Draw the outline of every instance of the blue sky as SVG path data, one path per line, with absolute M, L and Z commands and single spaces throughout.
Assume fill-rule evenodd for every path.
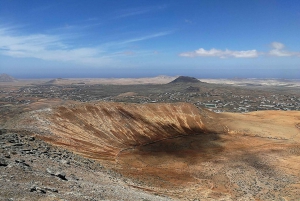
M 162 75 L 187 75 L 202 78 L 231 78 L 235 77 L 248 78 L 300 78 L 300 0 L 239 0 L 176 0 L 171 1 L 141 0 L 90 0 L 84 1 L 80 0 L 30 0 L 24 1 L 0 0 L 0 73 L 7 73 L 20 78 L 57 77 L 144 77 Z

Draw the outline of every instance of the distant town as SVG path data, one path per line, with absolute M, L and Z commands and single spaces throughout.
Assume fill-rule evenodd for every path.
M 144 103 L 169 102 L 188 102 L 200 107 L 206 108 L 217 113 L 226 112 L 236 112 L 240 113 L 263 110 L 300 110 L 300 96 L 297 90 L 284 90 L 284 88 L 273 88 L 254 87 L 250 88 L 202 83 L 177 83 L 154 85 L 126 85 L 122 86 L 114 85 L 87 85 L 84 83 L 77 83 L 70 85 L 58 85 L 49 83 L 44 84 L 40 84 L 29 86 L 10 88 L 4 88 L 0 89 L 0 106 L 4 109 L 9 106 L 16 105 L 20 106 L 33 103 L 42 99 L 53 99 L 70 100 L 83 102 L 94 101 L 112 101 L 121 102 Z

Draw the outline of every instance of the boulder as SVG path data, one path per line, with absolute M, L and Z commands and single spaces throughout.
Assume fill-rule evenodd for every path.
M 47 173 L 52 174 L 50 175 L 55 176 L 63 180 L 67 181 L 66 177 L 66 173 L 61 171 L 54 171 L 48 168 L 46 169 Z
M 0 158 L 0 166 L 7 166 L 8 164 L 6 160 L 2 158 Z

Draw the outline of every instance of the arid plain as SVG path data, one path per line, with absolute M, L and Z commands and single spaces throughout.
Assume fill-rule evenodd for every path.
M 94 164 L 85 169 L 81 166 L 80 173 L 83 183 L 91 180 L 90 186 L 79 189 L 68 189 L 67 185 L 53 182 L 42 188 L 31 187 L 36 177 L 34 168 L 46 174 L 45 180 L 51 175 L 58 179 L 65 178 L 70 182 L 81 182 L 70 178 L 77 166 L 72 162 L 52 165 L 66 174 L 51 174 L 50 170 L 43 170 L 46 162 L 52 164 L 51 154 L 46 161 L 36 156 L 25 151 L 23 155 L 14 149 L 19 146 L 29 146 L 32 142 L 19 145 L 13 140 L 1 144 L 2 171 L 1 185 L 14 186 L 22 186 L 15 195 L 11 194 L 9 188 L 5 188 L 0 196 L 4 200 L 8 198 L 20 199 L 22 194 L 35 199 L 56 200 L 62 199 L 79 200 L 154 200 L 162 199 L 183 200 L 300 200 L 300 93 L 296 82 L 276 85 L 274 80 L 255 81 L 251 80 L 238 80 L 242 85 L 238 86 L 227 83 L 199 82 L 187 77 L 169 77 L 161 76 L 156 78 L 136 79 L 66 79 L 1 82 L 1 118 L 2 140 L 15 135 L 44 142 L 55 149 L 62 149 Z M 90 195 L 90 189 L 110 189 L 105 181 L 95 176 L 101 172 L 103 178 L 111 178 L 120 189 L 112 189 L 120 193 L 106 193 Z M 18 169 L 23 162 L 32 168 L 30 173 L 28 169 L 19 170 L 19 175 L 32 174 L 31 179 L 17 180 L 13 177 L 7 181 L 7 175 L 12 174 L 14 168 Z M 121 187 L 129 189 L 120 197 Z M 36 157 L 35 159 L 28 163 L 30 157 Z M 26 189 L 26 182 L 32 184 Z

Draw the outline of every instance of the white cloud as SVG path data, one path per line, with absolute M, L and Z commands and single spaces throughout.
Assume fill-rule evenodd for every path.
M 234 51 L 226 49 L 227 50 L 222 50 L 213 48 L 209 50 L 206 50 L 202 48 L 199 49 L 191 52 L 184 52 L 179 54 L 179 56 L 186 57 L 213 57 L 226 58 L 230 57 L 239 58 L 253 58 L 257 57 L 261 55 L 266 55 L 278 57 L 289 57 L 296 56 L 300 57 L 300 52 L 293 52 L 286 50 L 285 49 L 285 45 L 279 42 L 274 42 L 270 44 L 272 48 L 269 52 L 259 52 L 256 50 Z
M 277 49 L 282 49 L 286 46 L 283 44 L 278 42 L 275 42 L 271 43 L 272 48 Z
M 209 50 L 206 50 L 202 48 L 199 49 L 192 52 L 186 52 L 179 54 L 179 56 L 186 57 L 214 57 L 225 58 L 229 57 L 242 58 L 251 58 L 256 57 L 258 56 L 258 52 L 256 50 L 238 51 L 232 51 L 227 49 L 225 50 L 221 50 L 213 48 Z
M 251 58 L 258 57 L 258 52 L 255 50 L 249 50 L 247 51 L 232 51 L 228 54 L 231 55 L 234 57 L 239 58 Z
M 269 54 L 270 56 L 283 57 L 300 56 L 300 52 L 293 52 L 285 50 L 284 51 L 285 45 L 279 42 L 274 42 L 270 44 L 273 49 L 269 51 Z
M 283 51 L 279 49 L 273 49 L 269 51 L 269 55 L 273 56 L 282 57 L 287 57 L 296 55 L 296 53 L 289 52 L 287 51 Z

